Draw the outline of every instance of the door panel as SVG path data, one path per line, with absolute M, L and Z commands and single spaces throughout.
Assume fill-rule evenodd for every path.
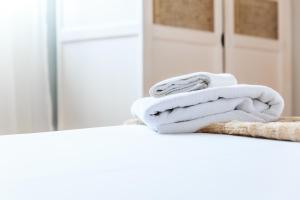
M 153 0 L 153 18 L 154 24 L 158 24 L 162 25 L 192 29 L 204 31 L 208 31 L 213 32 L 214 30 L 214 0 L 192 0 L 187 3 L 186 1 L 182 0 L 176 0 L 178 1 L 170 0 Z
M 147 95 L 151 85 L 163 79 L 181 74 L 202 71 L 207 71 L 221 73 L 223 69 L 222 57 L 223 57 L 221 40 L 222 28 L 222 0 L 191 0 L 187 1 L 183 0 L 155 0 L 151 1 L 144 1 L 144 69 L 143 73 L 144 81 L 144 95 Z
M 141 29 L 141 1 L 137 0 L 112 0 L 108 1 L 90 0 L 64 0 L 57 2 L 57 39 L 58 71 L 58 126 L 59 130 L 68 129 L 95 127 L 121 124 L 126 120 L 131 117 L 130 111 L 130 107 L 133 101 L 142 95 L 141 82 L 141 55 L 142 47 L 141 40 L 142 36 Z
M 225 47 L 225 71 L 234 74 L 240 83 L 268 85 L 282 94 L 286 103 L 286 107 L 285 114 L 291 114 L 291 78 L 290 37 L 289 0 L 227 0 L 225 4 L 225 34 L 226 38 Z
M 244 35 L 262 37 L 272 39 L 278 39 L 278 1 L 262 0 L 264 1 L 258 0 L 235 0 L 234 5 L 234 18 L 235 22 L 234 25 L 235 33 Z

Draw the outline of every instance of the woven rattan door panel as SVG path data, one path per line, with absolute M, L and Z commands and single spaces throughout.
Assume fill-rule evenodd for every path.
M 278 2 L 270 0 L 235 0 L 234 7 L 235 25 L 234 23 L 235 29 L 235 33 L 245 35 L 261 37 L 272 39 L 278 39 Z
M 214 32 L 214 0 L 153 0 L 153 9 L 154 23 L 157 24 L 176 27 L 208 31 Z

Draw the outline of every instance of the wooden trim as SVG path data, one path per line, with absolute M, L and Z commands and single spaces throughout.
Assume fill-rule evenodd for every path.
M 213 33 L 209 32 L 200 31 L 183 29 L 182 28 L 168 27 L 163 26 L 159 25 L 154 25 L 153 28 L 153 35 L 154 39 L 169 40 L 179 42 L 183 42 L 196 43 L 204 45 L 218 45 L 220 41 L 216 40 L 217 35 Z
M 86 28 L 68 29 L 62 30 L 61 33 L 60 42 L 65 43 L 79 42 L 82 41 L 98 39 L 114 38 L 125 37 L 129 37 L 138 36 L 140 27 L 140 25 L 132 23 L 127 23 L 129 24 L 123 24 L 111 26 L 105 26 L 94 28 Z
M 234 39 L 231 41 L 233 41 L 232 45 L 234 46 L 232 47 L 242 48 L 255 49 L 259 50 L 274 51 L 279 51 L 280 49 L 280 44 L 279 42 L 275 40 L 262 38 L 247 36 L 239 35 L 235 35 Z

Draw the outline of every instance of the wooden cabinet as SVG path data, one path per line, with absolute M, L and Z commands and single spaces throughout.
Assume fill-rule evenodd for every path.
M 291 90 L 290 37 L 289 0 L 144 0 L 130 0 L 126 1 L 118 0 L 103 1 L 95 0 L 61 0 L 57 6 L 58 13 L 57 20 L 58 49 L 59 109 L 59 129 L 66 129 L 120 124 L 130 116 L 130 105 L 135 99 L 148 94 L 149 87 L 156 82 L 169 77 L 181 74 L 199 71 L 208 71 L 217 73 L 228 72 L 233 73 L 241 83 L 264 84 L 272 87 L 280 92 L 284 97 L 287 103 L 287 114 L 290 113 Z M 222 44 L 222 34 L 224 39 L 225 45 Z M 265 11 L 268 16 L 264 17 Z

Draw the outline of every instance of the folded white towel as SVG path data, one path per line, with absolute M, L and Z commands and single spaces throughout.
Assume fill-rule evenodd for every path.
M 228 86 L 237 84 L 237 81 L 235 77 L 231 74 L 216 74 L 205 72 L 196 72 L 198 73 L 194 73 L 180 76 L 167 79 L 156 84 L 150 88 L 149 92 L 150 96 L 155 97 L 161 97 L 173 94 L 177 94 L 178 93 L 194 91 L 213 87 Z
M 235 86 L 218 87 L 195 91 L 187 93 L 182 93 L 159 98 L 148 97 L 137 100 L 132 107 L 132 113 L 152 129 L 161 133 L 181 133 L 194 132 L 212 123 L 221 122 L 225 122 L 234 120 L 256 122 L 267 122 L 277 120 L 280 116 L 284 107 L 284 102 L 282 97 L 277 92 L 270 88 L 265 86 L 251 85 L 233 85 Z

